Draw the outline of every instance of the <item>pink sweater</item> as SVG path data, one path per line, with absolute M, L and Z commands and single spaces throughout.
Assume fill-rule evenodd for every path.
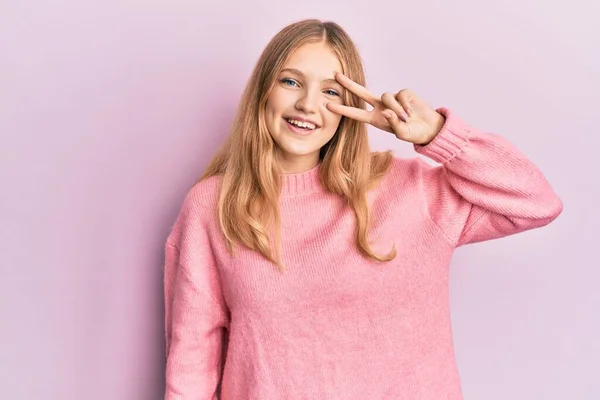
M 446 109 L 440 109 L 447 121 L 438 136 L 428 146 L 415 146 L 415 150 L 441 164 L 433 167 L 419 159 L 395 159 L 389 173 L 370 197 L 373 213 L 373 237 L 376 252 L 387 253 L 395 242 L 399 254 L 391 263 L 380 263 L 362 258 L 354 243 L 354 216 L 341 199 L 325 191 L 318 181 L 318 168 L 302 173 L 284 175 L 281 200 L 283 260 L 288 270 L 283 274 L 257 254 L 239 247 L 235 259 L 227 252 L 215 217 L 219 178 L 206 179 L 189 191 L 166 245 L 165 285 L 167 362 L 165 400 L 216 400 L 220 380 L 222 400 L 369 400 L 390 399 L 457 400 L 462 398 L 460 381 L 455 362 L 449 308 L 449 262 L 457 246 L 501 237 L 544 226 L 556 218 L 562 211 L 562 203 L 539 170 L 502 137 L 476 131 Z

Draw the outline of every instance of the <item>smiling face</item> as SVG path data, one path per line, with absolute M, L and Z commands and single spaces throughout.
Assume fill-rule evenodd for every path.
M 276 143 L 278 160 L 286 173 L 303 172 L 318 165 L 320 149 L 333 138 L 342 117 L 330 111 L 323 105 L 328 102 L 343 104 L 343 88 L 334 78 L 335 72 L 342 72 L 342 66 L 337 56 L 326 43 L 307 43 L 292 53 L 278 76 L 266 104 L 265 113 L 265 122 L 271 136 Z

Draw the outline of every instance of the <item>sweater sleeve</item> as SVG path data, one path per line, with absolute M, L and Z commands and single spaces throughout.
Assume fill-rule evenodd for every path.
M 215 260 L 212 253 L 206 226 L 202 221 L 205 216 L 198 208 L 192 190 L 185 200 L 165 247 L 164 285 L 165 303 L 166 361 L 166 381 L 165 400 L 213 400 L 217 398 L 217 390 L 221 375 L 224 328 L 228 328 L 228 312 L 223 298 Z
M 423 167 L 423 188 L 428 211 L 433 221 L 453 245 L 458 246 L 507 236 L 546 225 L 558 217 L 564 206 L 539 169 L 510 143 L 499 135 L 481 132 L 468 125 L 447 109 L 441 108 L 437 110 L 447 119 L 439 134 L 427 146 L 415 145 L 416 151 L 442 165 L 435 167 Z

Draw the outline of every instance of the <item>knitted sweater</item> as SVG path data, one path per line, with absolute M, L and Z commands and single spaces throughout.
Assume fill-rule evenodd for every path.
M 166 244 L 165 285 L 166 325 L 166 400 L 215 400 L 220 389 L 222 400 L 403 400 L 457 400 L 462 398 L 460 380 L 455 361 L 449 306 L 449 265 L 455 248 L 465 244 L 498 238 L 546 225 L 562 212 L 562 203 L 538 168 L 502 137 L 478 131 L 442 107 L 446 122 L 437 137 L 426 146 L 415 146 L 416 151 L 440 164 L 433 166 L 416 157 L 408 160 L 394 157 L 390 171 L 369 195 L 372 218 L 371 240 L 377 253 L 386 255 L 395 243 L 398 253 L 394 261 L 383 263 L 364 258 L 355 245 L 355 217 L 342 198 L 327 192 L 318 180 L 318 166 L 306 172 L 284 175 L 280 201 L 283 262 L 287 269 L 283 274 L 258 254 L 238 246 L 234 258 L 228 253 L 216 218 L 219 178 L 213 177 L 196 184 L 188 193 Z

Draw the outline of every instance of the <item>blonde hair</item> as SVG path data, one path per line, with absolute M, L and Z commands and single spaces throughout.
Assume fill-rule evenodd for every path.
M 291 24 L 279 31 L 266 46 L 255 67 L 243 94 L 233 126 L 227 141 L 212 160 L 200 180 L 215 176 L 221 176 L 221 185 L 218 204 L 218 213 L 220 226 L 232 255 L 235 243 L 240 243 L 248 248 L 259 252 L 267 259 L 281 268 L 279 200 L 281 171 L 275 156 L 276 146 L 265 124 L 264 111 L 267 100 L 279 74 L 290 55 L 303 44 L 314 42 L 326 42 L 337 55 L 343 68 L 342 72 L 361 85 L 365 85 L 365 77 L 361 58 L 355 45 L 343 28 L 335 23 L 309 19 Z M 367 238 L 370 224 L 370 214 L 367 199 L 367 192 L 388 170 L 392 156 L 390 152 L 380 153 L 370 153 L 366 125 L 353 119 L 342 117 L 335 135 L 320 151 L 319 179 L 326 189 L 343 197 L 354 212 L 356 219 L 356 241 L 358 248 L 363 255 L 379 261 L 389 261 L 397 255 L 394 247 L 388 255 L 378 255 L 373 252 Z M 344 104 L 365 109 L 365 102 L 346 90 Z

